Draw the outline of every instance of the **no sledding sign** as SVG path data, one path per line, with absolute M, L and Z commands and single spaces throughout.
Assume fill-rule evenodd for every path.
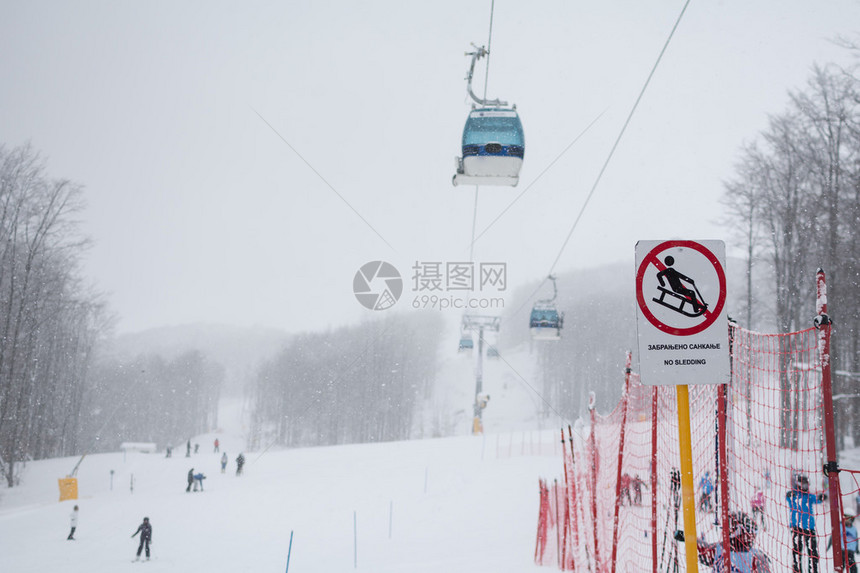
M 723 241 L 711 240 L 703 241 L 671 240 L 667 241 L 639 241 L 636 245 L 636 278 L 637 326 L 641 382 L 647 385 L 714 384 L 729 382 L 730 374 L 726 308 L 725 245 Z

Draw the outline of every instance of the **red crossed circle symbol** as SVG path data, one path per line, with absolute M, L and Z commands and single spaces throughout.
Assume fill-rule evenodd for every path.
M 715 255 L 701 244 L 692 241 L 677 240 L 673 241 L 666 241 L 658 245 L 644 257 L 637 271 L 636 280 L 636 291 L 637 303 L 644 316 L 653 326 L 662 331 L 675 336 L 690 336 L 703 331 L 713 324 L 720 314 L 725 303 L 726 295 L 726 280 L 725 273 L 719 261 Z M 643 283 L 645 272 L 651 263 L 660 271 L 665 270 L 666 266 L 660 261 L 657 255 L 668 249 L 677 247 L 688 248 L 696 251 L 703 255 L 713 266 L 719 281 L 719 295 L 717 303 L 713 309 L 706 310 L 704 314 L 705 320 L 694 326 L 686 328 L 678 328 L 663 323 L 651 312 L 646 303 L 643 291 Z

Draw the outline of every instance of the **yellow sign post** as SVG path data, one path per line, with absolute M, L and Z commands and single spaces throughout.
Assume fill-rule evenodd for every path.
M 693 474 L 689 398 L 688 385 L 676 385 L 678 412 L 681 480 L 683 507 L 687 573 L 698 573 L 698 559 L 695 507 L 695 495 Z

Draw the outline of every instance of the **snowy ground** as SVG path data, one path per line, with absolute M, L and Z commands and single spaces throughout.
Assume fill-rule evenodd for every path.
M 153 524 L 153 568 L 161 570 L 244 571 L 277 571 L 285 569 L 290 532 L 295 532 L 290 568 L 295 571 L 343 571 L 355 569 L 354 520 L 357 525 L 357 568 L 369 571 L 491 571 L 498 572 L 531 570 L 538 504 L 537 476 L 558 474 L 559 457 L 522 455 L 496 458 L 494 449 L 484 439 L 471 437 L 245 454 L 248 459 L 245 476 L 234 476 L 236 443 L 227 436 L 219 436 L 231 458 L 228 474 L 220 474 L 217 454 L 211 452 L 212 435 L 198 437 L 207 451 L 194 456 L 165 459 L 162 454 L 104 454 L 87 457 L 79 469 L 80 499 L 58 503 L 57 479 L 69 472 L 77 460 L 69 458 L 29 463 L 21 487 L 3 491 L 0 507 L 3 571 L 66 571 L 111 572 L 140 565 L 131 563 L 137 543 L 129 537 L 146 514 Z M 208 475 L 203 493 L 185 493 L 186 472 L 192 466 Z M 76 502 L 80 507 L 80 520 L 75 542 L 66 541 L 69 513 Z M 130 476 L 134 475 L 134 492 L 130 491 Z M 116 470 L 110 490 L 110 469 Z
M 244 453 L 248 461 L 243 477 L 235 476 L 235 458 L 245 443 L 241 432 L 216 434 L 230 459 L 227 474 L 220 474 L 219 454 L 213 453 L 214 433 L 192 438 L 201 445 L 201 452 L 186 459 L 184 446 L 175 448 L 172 459 L 163 454 L 117 453 L 88 456 L 79 467 L 79 500 L 59 502 L 58 479 L 70 472 L 78 458 L 46 460 L 27 464 L 20 487 L 0 490 L 0 570 L 19 573 L 56 570 L 107 573 L 138 567 L 166 571 L 285 571 L 290 537 L 294 533 L 289 571 L 458 572 L 515 572 L 543 569 L 533 564 L 538 501 L 537 477 L 560 475 L 560 454 L 553 455 L 555 433 L 519 430 L 515 432 L 391 443 Z M 132 563 L 138 540 L 129 538 L 146 515 L 153 525 L 153 560 L 147 564 Z M 186 473 L 192 467 L 207 474 L 204 493 L 185 493 Z M 66 541 L 73 504 L 81 506 L 76 541 Z

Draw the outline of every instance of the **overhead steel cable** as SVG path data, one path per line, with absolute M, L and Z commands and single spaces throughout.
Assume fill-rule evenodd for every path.
M 549 270 L 548 275 L 552 275 L 574 231 L 590 201 L 630 122 L 648 86 L 670 43 L 691 0 L 686 1 L 671 30 L 652 68 L 613 145 L 578 214 L 565 239 L 559 252 Z
M 631 120 L 675 33 L 689 5 L 691 0 L 686 1 L 675 22 L 657 58 L 630 111 L 585 200 L 547 274 L 535 290 L 513 314 L 518 314 L 529 302 L 542 287 L 553 273 L 565 250 L 580 220 L 604 174 Z

